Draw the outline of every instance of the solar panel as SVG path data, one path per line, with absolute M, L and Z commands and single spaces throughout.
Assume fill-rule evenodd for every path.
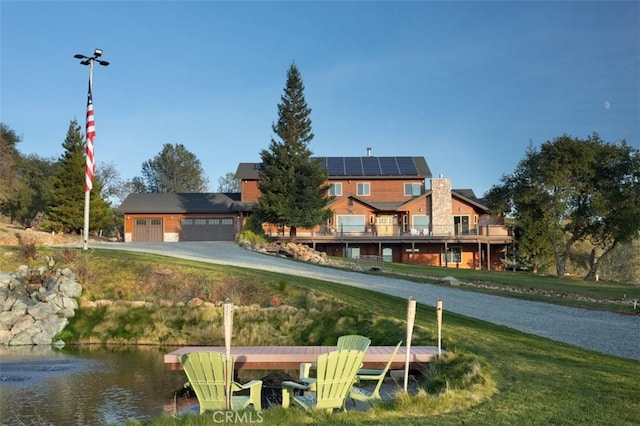
M 347 175 L 356 176 L 360 176 L 364 174 L 361 159 L 360 157 L 344 157 L 345 171 Z
M 400 170 L 400 174 L 405 175 L 417 175 L 418 171 L 414 162 L 413 157 L 396 157 L 397 162 Z
M 344 157 L 327 157 L 326 160 L 327 167 L 327 171 L 328 175 L 335 176 L 345 176 Z
M 382 173 L 378 157 L 363 157 L 362 162 L 364 174 L 368 176 L 378 176 L 382 174 Z
M 396 157 L 379 157 L 379 161 L 381 166 L 381 170 L 383 175 L 400 175 L 400 171 L 396 161 Z

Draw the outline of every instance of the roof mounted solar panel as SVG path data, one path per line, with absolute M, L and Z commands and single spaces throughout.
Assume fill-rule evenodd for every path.
M 335 176 L 343 176 L 347 173 L 345 172 L 344 157 L 327 157 L 326 159 L 327 171 L 328 175 Z
M 362 163 L 363 167 L 364 175 L 369 176 L 380 176 L 382 173 L 378 157 L 362 157 Z
M 396 157 L 400 172 L 400 174 L 405 175 L 418 175 L 418 171 L 413 159 L 413 157 Z
M 386 176 L 396 176 L 401 174 L 395 157 L 379 157 L 379 160 L 381 168 L 382 174 Z
M 353 176 L 360 176 L 364 175 L 364 173 L 361 158 L 359 157 L 344 157 L 345 171 L 346 175 Z

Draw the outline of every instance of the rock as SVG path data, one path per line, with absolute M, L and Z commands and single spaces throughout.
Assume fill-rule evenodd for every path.
M 75 281 L 75 276 L 71 270 L 51 271 L 52 265 L 50 260 L 47 265 L 36 269 L 31 269 L 24 265 L 20 266 L 17 271 L 11 274 L 0 273 L 0 345 L 47 345 L 51 344 L 55 335 L 61 332 L 68 323 L 68 318 L 74 316 L 79 304 L 75 298 L 81 296 L 82 286 Z

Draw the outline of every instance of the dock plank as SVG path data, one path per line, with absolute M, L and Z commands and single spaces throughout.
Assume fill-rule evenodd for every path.
M 235 357 L 235 369 L 257 370 L 297 370 L 301 362 L 316 362 L 318 355 L 335 350 L 335 346 L 231 346 L 231 354 Z M 396 346 L 370 346 L 365 355 L 363 368 L 383 368 Z M 179 356 L 186 353 L 197 351 L 225 352 L 225 346 L 186 346 L 164 355 L 164 363 L 172 370 L 182 370 L 179 360 Z M 412 346 L 410 350 L 410 356 L 409 360 L 411 368 L 421 368 L 437 356 L 438 348 L 434 346 Z M 395 369 L 404 368 L 406 357 L 406 347 L 402 346 L 394 358 L 391 368 Z

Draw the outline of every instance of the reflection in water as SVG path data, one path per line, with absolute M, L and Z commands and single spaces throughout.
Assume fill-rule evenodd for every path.
M 29 424 L 50 425 L 71 424 L 76 425 L 121 424 L 128 420 L 145 419 L 163 414 L 163 406 L 184 383 L 187 378 L 182 371 L 171 371 L 164 365 L 163 356 L 175 348 L 82 346 L 58 350 L 47 347 L 0 347 L 0 417 L 3 425 L 20 425 Z

